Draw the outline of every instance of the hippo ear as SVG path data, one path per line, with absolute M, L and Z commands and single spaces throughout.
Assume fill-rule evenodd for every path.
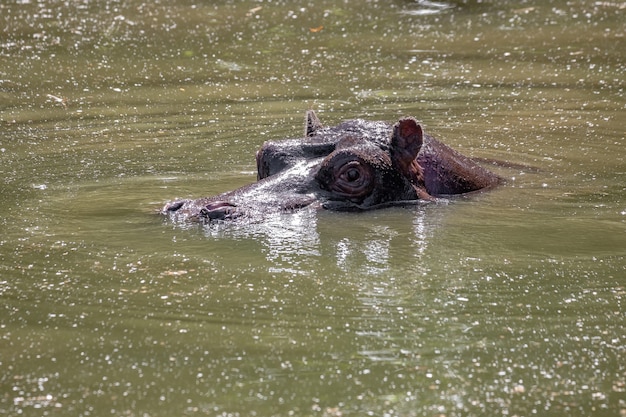
M 313 110 L 309 110 L 306 112 L 305 131 L 305 136 L 307 137 L 311 136 L 319 129 L 323 127 L 319 119 L 316 114 Z
M 400 164 L 401 167 L 406 167 L 414 161 L 418 154 L 423 142 L 423 134 L 421 126 L 412 118 L 403 118 L 394 126 L 393 135 L 391 140 L 392 154 L 395 161 Z
M 394 127 L 393 135 L 391 141 L 391 155 L 392 159 L 403 175 L 408 179 L 416 193 L 417 198 L 425 200 L 432 200 L 433 198 L 427 191 L 425 186 L 422 167 L 418 163 L 416 159 L 423 142 L 423 134 L 421 126 L 412 118 L 403 118 Z

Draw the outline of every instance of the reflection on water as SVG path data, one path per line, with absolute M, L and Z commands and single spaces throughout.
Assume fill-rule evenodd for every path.
M 440 221 L 439 207 L 445 207 L 445 203 L 428 204 L 348 215 L 350 220 L 349 229 L 337 228 L 336 223 L 347 221 L 341 217 L 347 214 L 334 214 L 324 213 L 323 217 L 325 226 L 320 225 L 322 241 L 330 243 L 329 256 L 336 259 L 337 266 L 346 272 L 357 270 L 366 276 L 379 276 L 393 270 L 394 264 L 400 258 L 404 264 L 409 259 L 413 259 L 415 269 L 420 269 L 420 258 L 427 253 L 429 240 L 432 236 Z M 331 231 L 329 227 L 335 229 Z
M 215 239 L 225 238 L 238 240 L 247 239 L 252 239 L 262 244 L 266 259 L 269 264 L 268 273 L 281 273 L 311 276 L 315 269 L 315 265 L 306 264 L 303 259 L 314 259 L 320 256 L 320 240 L 317 228 L 317 211 L 312 208 L 305 208 L 291 213 L 275 213 L 269 216 L 262 221 L 249 224 L 233 224 L 229 222 L 215 222 L 202 226 L 203 231 L 206 236 Z
M 356 270 L 364 276 L 377 276 L 392 271 L 396 257 L 404 261 L 410 251 L 418 269 L 421 256 L 427 256 L 428 243 L 441 221 L 442 212 L 438 209 L 448 203 L 441 202 L 385 210 L 355 213 L 335 213 L 309 207 L 287 213 L 274 213 L 261 221 L 249 223 L 225 222 L 218 221 L 204 224 L 179 222 L 172 225 L 176 230 L 200 230 L 204 236 L 218 244 L 219 239 L 231 239 L 235 241 L 253 240 L 262 246 L 268 266 L 268 272 L 310 276 L 314 275 L 320 259 L 326 264 L 334 260 L 338 269 L 346 273 Z M 343 222 L 343 227 L 336 222 Z
M 426 0 L 416 0 L 416 8 L 406 9 L 402 13 L 410 15 L 419 16 L 423 16 L 437 14 L 454 7 L 454 5 L 449 3 L 443 2 L 437 2 Z

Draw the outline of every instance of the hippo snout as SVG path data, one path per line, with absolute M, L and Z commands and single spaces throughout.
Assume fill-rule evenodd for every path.
M 175 200 L 177 201 L 173 201 L 166 204 L 160 212 L 164 214 L 177 212 L 180 209 L 187 203 L 192 200 Z
M 204 207 L 199 210 L 199 216 L 211 220 L 231 220 L 242 215 L 238 212 L 235 204 L 225 201 L 215 201 L 208 204 Z
M 236 204 L 225 200 L 208 201 L 202 202 L 186 199 L 184 200 L 177 200 L 166 204 L 161 211 L 164 214 L 169 214 L 175 217 L 180 216 L 187 218 L 194 218 L 210 220 L 232 220 L 238 217 L 242 214 L 238 209 Z

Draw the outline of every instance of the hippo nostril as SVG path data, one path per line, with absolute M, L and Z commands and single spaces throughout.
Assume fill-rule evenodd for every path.
M 225 201 L 215 201 L 208 204 L 200 210 L 200 216 L 208 218 L 210 220 L 222 220 L 236 217 L 236 205 Z
M 184 206 L 184 204 L 188 202 L 190 200 L 177 200 L 179 201 L 174 201 L 167 204 L 165 206 L 162 211 L 164 213 L 171 212 L 175 212 L 177 211 Z

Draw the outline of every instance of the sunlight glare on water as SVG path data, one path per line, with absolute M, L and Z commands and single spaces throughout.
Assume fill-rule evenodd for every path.
M 312 5 L 289 2 L 105 2 L 40 0 L 0 3 L 0 193 L 4 213 L 0 217 L 0 415 L 143 415 L 481 416 L 485 415 L 618 416 L 626 414 L 626 383 L 624 323 L 626 220 L 624 141 L 624 4 L 610 1 L 491 2 L 477 1 L 324 1 Z M 326 127 L 354 117 L 391 122 L 412 114 L 427 132 L 507 178 L 504 185 L 487 193 L 443 201 L 353 214 L 309 209 L 271 215 L 255 224 L 178 224 L 156 214 L 167 201 L 220 194 L 256 181 L 255 152 L 264 141 L 302 136 L 304 111 L 314 108 Z

